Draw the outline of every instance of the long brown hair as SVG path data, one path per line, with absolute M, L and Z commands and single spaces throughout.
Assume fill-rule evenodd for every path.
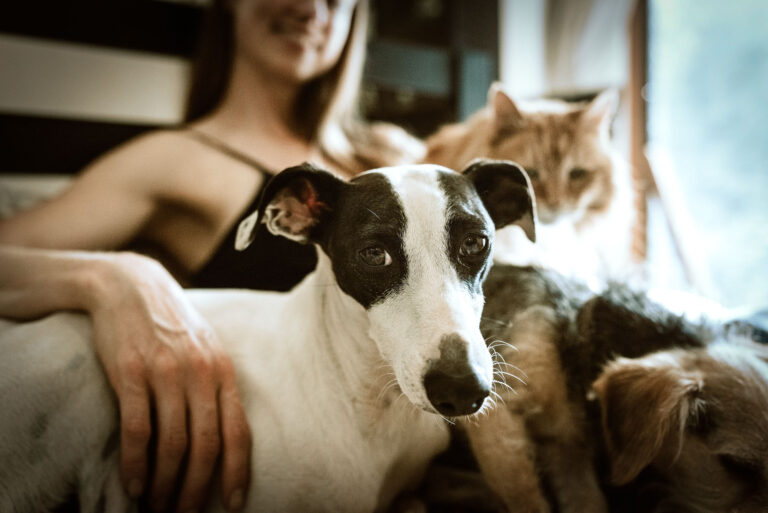
M 207 9 L 203 18 L 201 34 L 198 39 L 196 53 L 191 70 L 190 85 L 187 96 L 184 118 L 184 122 L 188 123 L 198 119 L 214 110 L 222 100 L 226 92 L 232 70 L 234 51 L 234 23 L 232 11 L 227 5 L 227 0 L 214 0 Z
M 368 0 L 358 0 L 346 43 L 338 62 L 325 74 L 307 83 L 300 93 L 295 106 L 296 125 L 302 130 L 302 135 L 318 144 L 324 156 L 347 171 L 355 172 L 369 168 L 416 160 L 423 151 L 421 143 L 401 129 L 384 123 L 369 124 L 360 115 L 358 97 L 362 78 L 367 38 L 369 11 Z M 225 95 L 232 69 L 234 50 L 234 18 L 227 0 L 214 0 L 206 14 L 195 60 L 193 65 L 184 118 L 185 122 L 191 122 L 209 113 L 217 107 Z

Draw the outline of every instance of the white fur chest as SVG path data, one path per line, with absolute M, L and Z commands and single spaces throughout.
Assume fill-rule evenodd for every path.
M 429 460 L 447 445 L 447 431 L 439 417 L 416 411 L 403 400 L 375 419 L 362 419 L 358 408 L 342 409 L 347 398 L 330 397 L 317 393 L 310 401 L 327 401 L 332 410 L 319 417 L 300 408 L 318 408 L 316 404 L 287 404 L 280 410 L 273 408 L 268 412 L 251 409 L 249 413 L 255 440 L 253 455 L 255 466 L 249 504 L 257 511 L 314 511 L 353 512 L 376 511 L 387 506 L 398 491 L 417 483 Z M 350 418 L 350 414 L 357 414 L 357 418 Z
M 288 296 L 231 291 L 201 294 L 193 299 L 207 317 L 216 321 L 216 329 L 236 365 L 244 404 L 253 436 L 252 479 L 246 511 L 315 511 L 352 512 L 375 511 L 388 504 L 400 490 L 416 483 L 430 459 L 447 446 L 448 434 L 445 423 L 439 416 L 419 410 L 395 388 L 386 388 L 387 380 L 373 380 L 373 372 L 381 372 L 382 364 L 378 358 L 363 368 L 357 361 L 352 367 L 360 372 L 341 372 L 348 362 L 339 362 L 345 356 L 329 352 L 324 328 L 311 321 L 318 315 L 312 283 L 304 283 Z M 259 312 L 257 328 L 244 312 Z M 227 312 L 227 303 L 238 304 L 237 315 Z M 301 317 L 288 313 L 302 311 Z

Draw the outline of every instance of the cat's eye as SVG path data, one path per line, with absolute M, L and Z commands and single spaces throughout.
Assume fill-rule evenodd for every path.
M 533 169 L 525 168 L 526 173 L 527 173 L 530 180 L 532 181 L 539 180 L 540 176 L 540 174 L 537 169 Z
M 379 246 L 370 246 L 360 251 L 359 255 L 362 261 L 366 264 L 373 267 L 378 267 L 390 265 L 392 263 L 392 259 L 390 255 L 386 250 Z
M 488 247 L 489 243 L 488 239 L 485 235 L 479 234 L 470 234 L 464 238 L 460 247 L 459 248 L 459 254 L 463 257 L 472 257 L 484 254 Z
M 577 167 L 572 169 L 569 173 L 569 180 L 574 181 L 578 181 L 586 179 L 589 175 L 589 173 L 586 169 Z

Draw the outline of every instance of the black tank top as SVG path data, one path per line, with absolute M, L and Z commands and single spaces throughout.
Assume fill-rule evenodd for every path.
M 250 204 L 241 213 L 236 222 L 209 259 L 199 270 L 190 277 L 189 283 L 190 287 L 207 288 L 241 288 L 261 290 L 288 291 L 315 268 L 317 261 L 315 249 L 311 244 L 303 245 L 282 237 L 271 234 L 263 225 L 257 228 L 256 236 L 250 246 L 244 251 L 236 251 L 235 240 L 239 222 L 257 208 L 263 191 L 268 181 L 275 174 L 253 159 L 208 135 L 188 128 L 184 133 L 188 134 L 208 146 L 248 165 L 265 176 L 262 184 L 256 192 Z

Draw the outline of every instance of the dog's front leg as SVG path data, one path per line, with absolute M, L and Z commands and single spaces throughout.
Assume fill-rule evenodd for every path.
M 604 513 L 608 511 L 603 494 L 599 486 L 593 464 L 593 454 L 590 449 L 589 442 L 578 437 L 567 439 L 554 439 L 540 444 L 539 449 L 541 461 L 546 462 L 543 469 L 546 479 L 554 493 L 560 513 Z
M 519 513 L 548 513 L 551 508 L 542 494 L 535 462 L 535 446 L 528 438 L 524 417 L 505 407 L 497 407 L 478 419 L 465 422 L 464 426 L 467 432 L 472 450 L 483 474 L 489 485 L 504 503 L 508 511 Z
M 119 475 L 119 456 L 118 451 L 114 451 L 106 458 L 98 458 L 85 464 L 80 473 L 80 481 L 79 500 L 81 513 L 138 513 L 138 503 L 128 496 L 121 482 Z

